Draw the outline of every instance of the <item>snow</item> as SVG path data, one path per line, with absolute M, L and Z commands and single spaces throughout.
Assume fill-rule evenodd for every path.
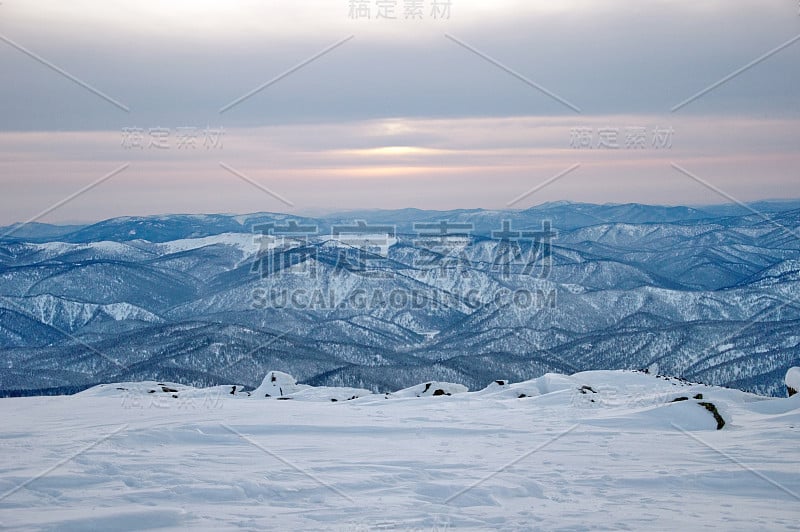
M 197 249 L 213 245 L 222 245 L 235 248 L 247 256 L 255 255 L 259 250 L 260 244 L 255 234 L 251 233 L 223 233 L 216 235 L 198 238 L 188 238 L 153 244 L 146 241 L 138 241 L 155 250 L 160 254 L 165 255 Z M 133 247 L 128 243 L 108 241 L 85 243 L 75 243 L 53 242 L 25 244 L 32 249 L 54 257 L 69 252 L 84 250 L 93 250 L 102 255 L 119 256 L 125 256 L 142 250 Z M 129 234 L 133 236 L 137 233 L 132 229 Z
M 180 239 L 156 245 L 160 252 L 164 254 L 171 254 L 200 248 L 213 245 L 223 245 L 233 247 L 239 250 L 248 257 L 254 255 L 259 251 L 260 245 L 257 236 L 252 233 L 224 233 L 222 234 L 199 238 Z
M 299 386 L 293 376 L 277 371 L 272 371 L 267 374 L 259 387 L 254 390 L 253 395 L 257 397 L 282 397 L 293 393 L 299 391 L 305 387 Z
M 78 250 L 92 249 L 105 252 L 122 254 L 130 251 L 130 246 L 125 243 L 109 241 L 98 241 L 100 242 L 82 243 L 48 242 L 44 243 L 30 243 L 26 245 L 36 250 L 56 255 Z
M 334 402 L 350 400 L 371 394 L 371 391 L 364 389 L 342 387 L 338 388 L 330 387 L 314 387 L 297 383 L 293 376 L 277 371 L 270 371 L 259 386 L 250 395 L 257 398 L 272 398 L 288 400 L 313 401 L 327 401 Z
M 459 384 L 440 382 L 434 381 L 430 381 L 386 395 L 393 397 L 417 397 L 450 396 L 454 394 L 464 393 L 469 390 L 466 386 Z
M 140 307 L 127 303 L 118 303 L 100 304 L 75 301 L 46 294 L 36 296 L 20 298 L 8 298 L 17 303 L 18 307 L 24 309 L 37 318 L 42 323 L 56 326 L 66 322 L 72 329 L 85 325 L 99 312 L 104 313 L 115 321 L 138 320 L 155 323 L 164 322 L 162 318 Z
M 249 393 L 234 385 L 199 389 L 165 381 L 105 384 L 73 396 L 0 399 L 0 528 L 49 530 L 218 529 L 281 530 L 483 530 L 689 529 L 764 530 L 797 529 L 800 496 L 799 451 L 800 397 L 776 399 L 639 372 L 596 371 L 567 375 L 550 374 L 520 384 L 499 380 L 474 393 L 452 383 L 430 382 L 390 394 L 368 394 L 349 400 L 352 390 L 299 385 L 292 376 L 277 371 L 266 374 L 260 392 L 283 388 L 286 400 Z M 721 431 L 703 403 L 714 404 L 727 423 Z M 451 391 L 452 396 L 433 396 L 431 389 Z M 336 389 L 344 400 L 330 401 Z
M 328 245 L 336 247 L 363 249 L 368 249 L 372 252 L 377 253 L 384 257 L 388 256 L 388 250 L 392 247 L 398 244 L 398 239 L 390 234 L 384 233 L 363 233 L 349 234 L 345 233 L 333 237 L 325 243 Z
M 785 378 L 785 382 L 788 388 L 792 388 L 796 392 L 800 392 L 800 367 L 793 367 L 788 370 Z

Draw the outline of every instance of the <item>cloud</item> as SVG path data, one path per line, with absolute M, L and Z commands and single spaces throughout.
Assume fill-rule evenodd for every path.
M 605 1 L 533 2 L 453 0 L 450 21 L 349 20 L 346 0 L 286 3 L 264 2 L 62 2 L 35 0 L 0 7 L 3 17 L 2 33 L 131 108 L 129 115 L 1 42 L 0 60 L 16 81 L 0 87 L 1 127 L 7 130 L 115 129 L 131 122 L 170 126 L 182 123 L 221 123 L 230 127 L 396 117 L 569 116 L 573 111 L 444 37 L 451 34 L 592 115 L 663 112 L 797 34 L 797 12 L 783 0 L 744 0 L 732 8 L 729 2 L 661 2 Z M 725 114 L 798 116 L 800 42 L 775 55 L 681 110 L 681 114 Z M 351 34 L 356 38 L 221 115 L 219 109 Z
M 0 133 L 0 173 L 5 193 L 0 201 L 4 224 L 26 219 L 128 161 L 130 169 L 52 214 L 48 220 L 96 219 L 124 214 L 137 215 L 170 212 L 234 212 L 290 210 L 262 191 L 220 168 L 220 160 L 295 203 L 297 213 L 336 209 L 420 207 L 424 208 L 505 207 L 507 202 L 578 162 L 581 168 L 532 195 L 519 208 L 561 198 L 602 203 L 630 201 L 679 204 L 718 203 L 726 199 L 671 169 L 674 161 L 741 200 L 800 196 L 800 182 L 795 178 L 800 159 L 795 143 L 800 127 L 797 121 L 753 118 L 681 117 L 657 115 L 610 115 L 598 117 L 495 117 L 452 119 L 390 119 L 226 129 L 220 149 L 206 149 L 200 139 L 195 149 L 178 149 L 177 131 L 170 131 L 168 150 L 148 146 L 146 131 L 142 149 L 125 149 L 122 131 Z M 628 128 L 645 128 L 645 144 L 636 150 L 623 144 Z M 653 146 L 653 131 L 660 126 L 672 130 L 671 148 Z M 572 135 L 579 128 L 592 134 L 592 148 L 575 148 Z M 618 149 L 598 148 L 600 132 L 617 131 Z
M 129 160 L 130 169 L 52 214 L 51 220 L 95 219 L 123 214 L 276 210 L 285 207 L 219 167 L 220 159 L 292 200 L 299 210 L 375 207 L 504 207 L 509 200 L 578 162 L 580 169 L 529 197 L 531 204 L 560 198 L 600 202 L 700 203 L 725 200 L 670 168 L 673 160 L 742 200 L 800 195 L 796 178 L 798 129 L 800 122 L 800 41 L 766 58 L 674 113 L 669 109 L 799 34 L 796 6 L 783 0 L 704 1 L 565 0 L 560 2 L 523 0 L 452 0 L 450 19 L 433 20 L 427 0 L 424 20 L 404 20 L 402 0 L 398 0 L 397 20 L 376 19 L 354 20 L 348 17 L 349 0 L 286 2 L 182 0 L 129 2 L 121 0 L 31 1 L 0 4 L 0 64 L 13 82 L 0 84 L 0 177 L 3 224 L 27 218 Z M 180 128 L 225 128 L 223 150 L 124 150 L 121 129 L 132 128 L 176 131 Z M 600 130 L 616 130 L 621 143 L 630 127 L 645 128 L 647 149 L 596 150 Z M 19 47 L 131 108 L 124 111 L 22 51 Z M 658 126 L 674 130 L 671 150 L 654 149 L 650 137 Z M 570 144 L 575 127 L 592 131 L 593 150 L 575 150 Z M 272 80 L 278 80 L 222 113 L 220 109 Z M 570 101 L 582 109 L 579 114 L 558 100 Z M 319 57 L 333 43 L 343 44 Z

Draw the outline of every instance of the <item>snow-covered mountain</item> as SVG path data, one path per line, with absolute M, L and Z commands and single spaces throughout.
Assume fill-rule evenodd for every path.
M 292 374 L 303 384 L 392 392 L 430 379 L 481 388 L 501 377 L 522 381 L 553 372 L 645 368 L 656 362 L 664 373 L 767 395 L 784 395 L 783 376 L 788 367 L 800 364 L 800 206 L 793 202 L 754 204 L 760 215 L 738 206 L 698 208 L 584 204 L 557 202 L 522 211 L 366 211 L 313 218 L 267 213 L 248 215 L 181 215 L 115 219 L 88 226 L 61 228 L 39 224 L 19 228 L 0 242 L 0 389 L 5 396 L 74 391 L 105 382 L 167 380 L 202 387 L 236 382 L 254 388 L 253 376 L 274 369 Z

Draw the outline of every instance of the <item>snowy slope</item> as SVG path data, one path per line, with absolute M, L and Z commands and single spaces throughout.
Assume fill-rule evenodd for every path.
M 106 384 L 73 396 L 0 399 L 0 527 L 41 530 L 228 529 L 269 530 L 563 530 L 616 529 L 691 530 L 712 527 L 728 530 L 796 530 L 800 497 L 800 396 L 777 399 L 637 372 L 594 371 L 570 375 L 549 374 L 520 384 L 499 380 L 483 390 L 467 392 L 446 383 L 433 383 L 428 388 L 451 388 L 452 396 L 417 394 L 427 383 L 392 394 L 373 394 L 343 402 L 330 400 L 331 389 L 304 387 L 284 373 L 267 374 L 264 383 L 294 386 L 284 399 L 249 394 L 234 385 L 200 389 L 163 382 Z M 726 423 L 722 430 L 703 403 L 713 404 Z

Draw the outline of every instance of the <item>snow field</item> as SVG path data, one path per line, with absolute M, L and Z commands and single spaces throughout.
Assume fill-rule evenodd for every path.
M 167 382 L 108 384 L 74 396 L 3 399 L 0 408 L 0 527 L 25 530 L 247 529 L 252 530 L 511 530 L 658 529 L 797 529 L 800 485 L 800 397 L 773 399 L 641 373 L 596 371 L 567 376 L 550 374 L 524 383 L 495 382 L 482 391 L 466 392 L 449 383 L 432 383 L 424 395 L 425 383 L 393 394 L 370 394 L 349 400 L 334 389 L 304 387 L 285 374 L 270 371 L 260 389 L 291 388 L 284 396 L 259 397 L 228 386 L 199 390 Z M 726 422 L 722 430 L 701 402 L 713 403 Z M 434 389 L 446 389 L 451 395 L 431 395 Z

